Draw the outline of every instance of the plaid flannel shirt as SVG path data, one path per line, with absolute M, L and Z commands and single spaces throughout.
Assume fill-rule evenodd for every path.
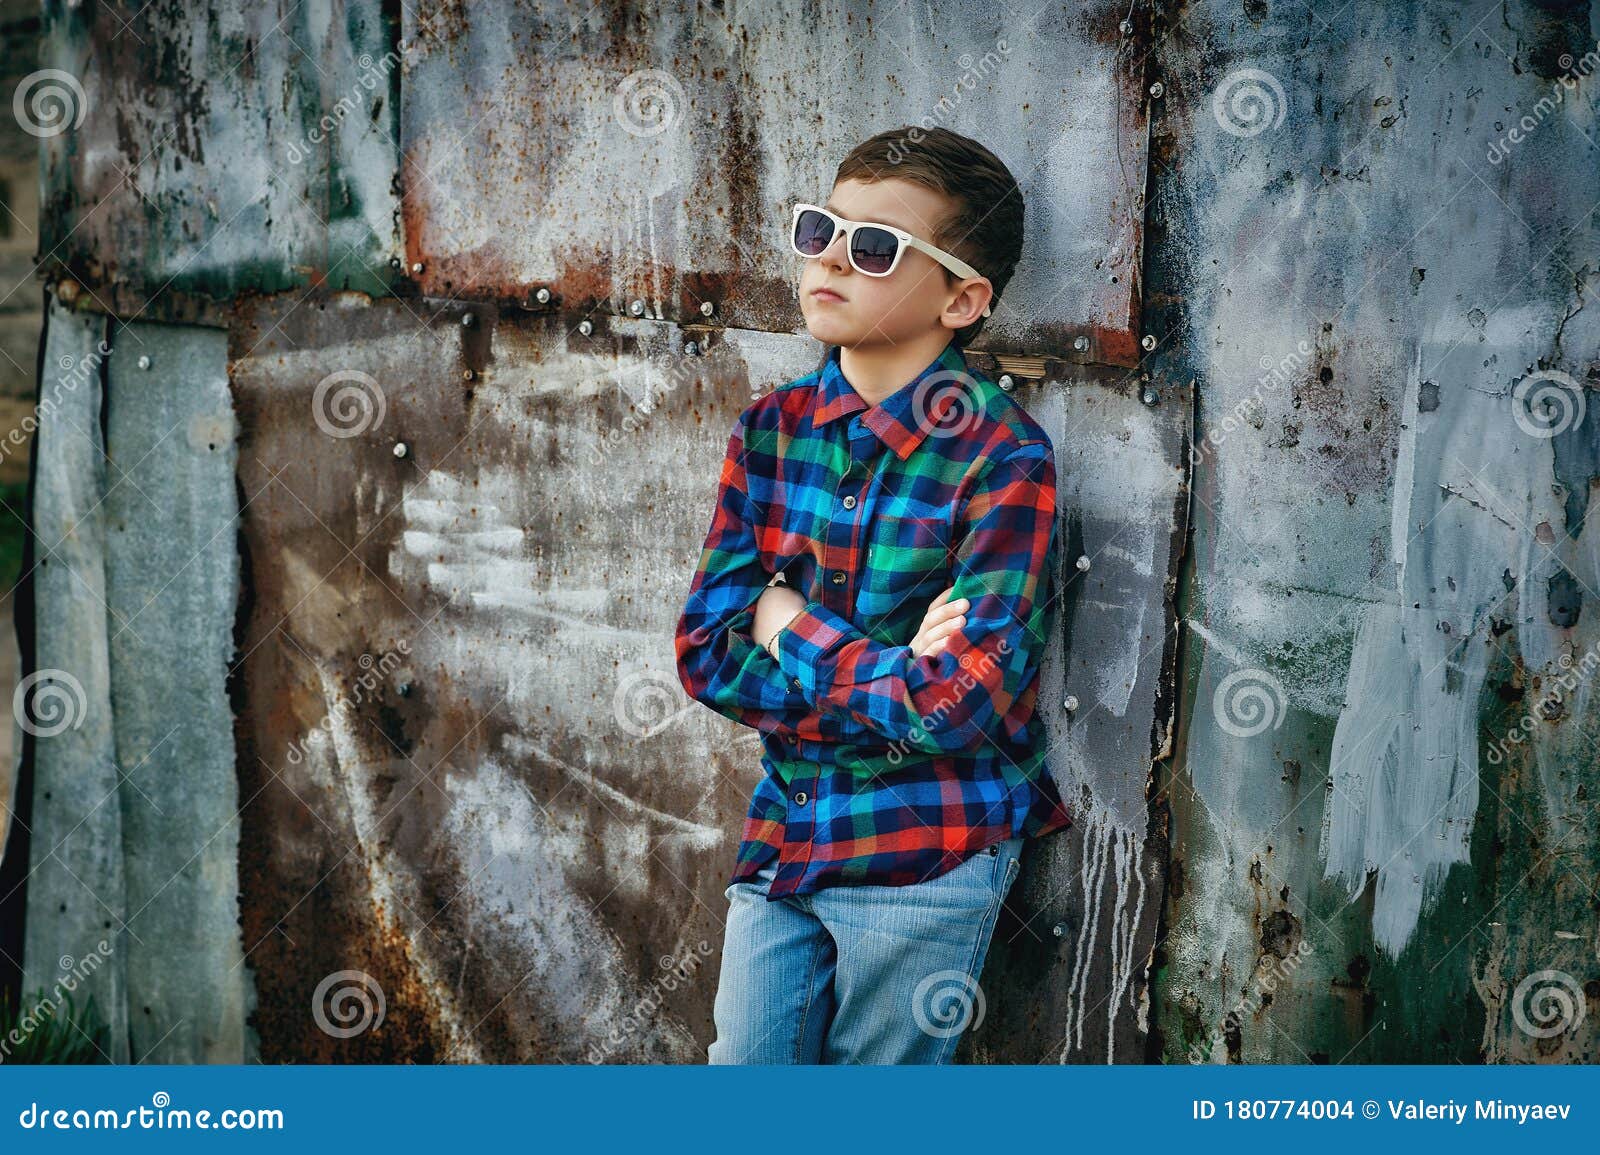
M 819 369 L 780 387 L 743 410 L 728 441 L 714 515 L 674 638 L 679 678 L 693 699 L 763 734 L 763 777 L 753 793 L 731 882 L 748 879 L 776 855 L 768 900 L 842 884 L 909 884 L 935 877 L 995 842 L 1050 833 L 1074 822 L 1045 767 L 1044 731 L 1035 709 L 1039 657 L 1055 622 L 1049 585 L 1055 568 L 1056 483 L 1052 445 L 1044 430 L 952 343 L 911 382 L 870 408 L 841 373 L 838 346 L 829 348 Z M 805 610 L 777 636 L 778 659 L 751 639 L 755 602 L 777 572 L 807 599 Z M 953 583 L 952 599 L 967 597 L 966 621 L 938 654 L 914 657 L 909 646 L 932 599 Z

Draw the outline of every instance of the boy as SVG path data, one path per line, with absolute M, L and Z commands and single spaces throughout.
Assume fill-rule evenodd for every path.
M 808 330 L 827 347 L 821 367 L 747 406 L 729 439 L 713 520 L 675 637 L 679 677 L 694 699 L 763 733 L 763 777 L 752 798 L 732 878 L 710 1063 L 945 1063 L 983 1003 L 978 979 L 1000 907 L 1018 872 L 1022 842 L 1073 823 L 1044 766 L 1043 723 L 1035 714 L 1038 660 L 1049 635 L 1056 499 L 1053 450 L 1046 432 L 991 380 L 969 367 L 960 349 L 980 331 L 1021 252 L 1023 198 L 1006 166 L 975 141 L 945 130 L 898 129 L 864 141 L 841 162 L 826 206 L 795 205 L 788 242 L 805 260 L 799 295 Z

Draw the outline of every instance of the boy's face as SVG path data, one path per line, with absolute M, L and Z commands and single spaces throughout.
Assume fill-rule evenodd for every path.
M 825 344 L 845 347 L 898 345 L 943 329 L 945 338 L 977 319 L 989 298 L 986 284 L 980 281 L 962 289 L 931 256 L 908 246 L 893 273 L 885 278 L 862 275 L 849 262 L 842 233 L 838 233 L 820 256 L 805 259 L 799 290 L 801 309 L 811 335 Z M 889 224 L 932 243 L 936 226 L 953 208 L 948 198 L 931 189 L 896 178 L 871 182 L 853 179 L 837 183 L 824 207 L 847 219 Z

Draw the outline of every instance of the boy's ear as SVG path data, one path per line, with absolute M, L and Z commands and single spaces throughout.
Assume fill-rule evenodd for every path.
M 959 308 L 962 318 L 949 323 L 952 328 L 964 328 L 976 322 L 980 317 L 986 318 L 992 315 L 993 288 L 991 283 L 985 278 L 977 278 L 968 281 L 947 310 L 947 316 L 951 309 Z

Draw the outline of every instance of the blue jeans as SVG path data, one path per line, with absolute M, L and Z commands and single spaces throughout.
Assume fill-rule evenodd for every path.
M 962 1033 L 984 1016 L 985 998 L 978 981 L 999 911 L 1018 873 L 1022 839 L 1012 838 L 976 853 L 946 873 L 911 885 L 843 885 L 769 901 L 765 893 L 775 864 L 764 867 L 753 880 L 733 883 L 724 890 L 730 906 L 714 1008 L 715 1038 L 707 1051 L 710 1064 L 803 1063 L 937 1064 L 948 1062 Z

